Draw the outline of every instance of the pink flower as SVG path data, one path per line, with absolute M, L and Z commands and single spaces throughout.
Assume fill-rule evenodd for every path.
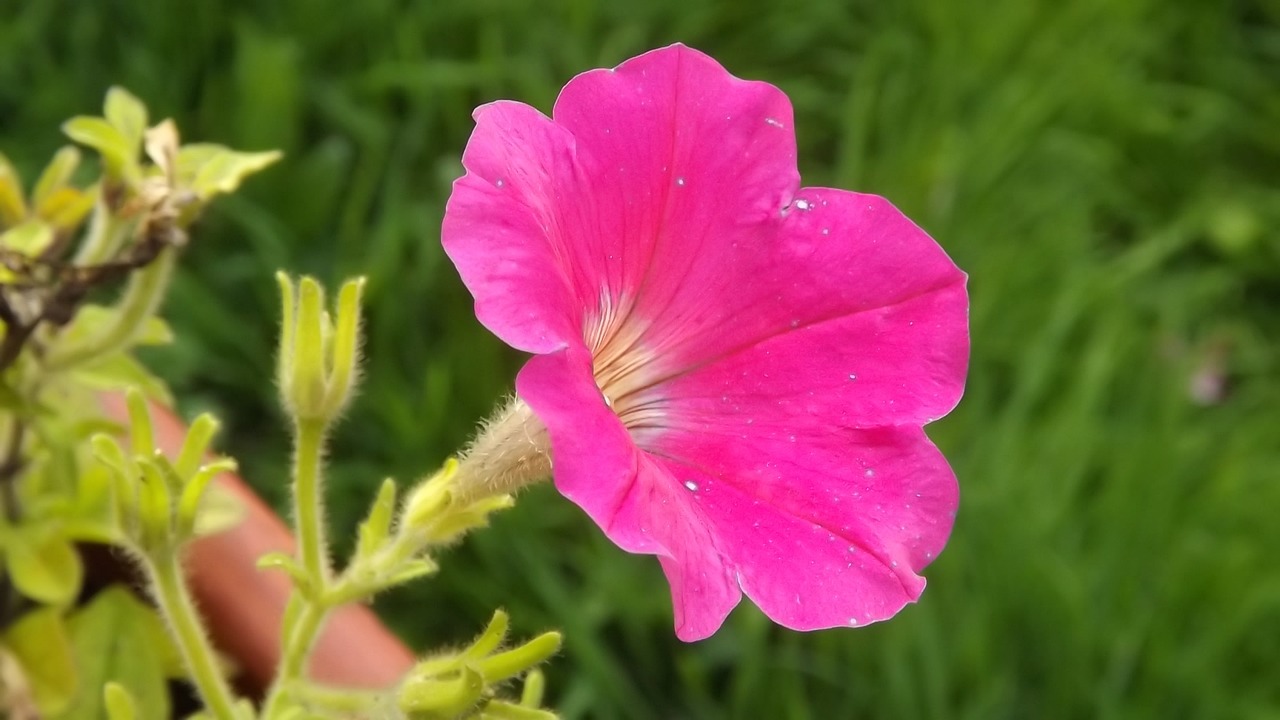
M 958 503 L 954 473 L 920 427 L 953 409 L 962 393 L 968 353 L 966 277 L 928 236 L 881 197 L 823 188 L 799 188 L 790 103 L 776 86 L 736 79 L 706 55 L 677 44 L 573 79 L 560 94 L 550 119 L 527 105 L 504 101 L 481 106 L 444 219 L 443 244 L 473 296 L 480 321 L 511 346 L 534 354 L 517 377 L 518 394 L 548 431 L 556 486 L 626 551 L 657 555 L 671 585 L 677 635 L 691 641 L 712 635 L 745 592 L 773 621 L 797 630 L 865 624 L 889 618 L 920 595 L 926 581 L 917 573 L 942 550 Z

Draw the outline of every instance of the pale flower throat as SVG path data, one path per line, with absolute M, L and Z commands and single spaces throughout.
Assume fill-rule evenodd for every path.
M 587 318 L 582 335 L 593 357 L 593 375 L 604 401 L 618 417 L 636 441 L 643 445 L 644 438 L 661 431 L 666 425 L 665 401 L 654 389 L 657 380 L 655 357 L 643 343 L 644 327 L 626 312 L 617 312 L 617 303 L 609 301 L 606 295 L 596 316 Z M 455 478 L 456 500 L 467 502 L 490 496 L 512 493 L 524 487 L 550 478 L 552 467 L 550 440 L 546 428 L 522 399 L 515 398 L 492 417 L 461 456 Z

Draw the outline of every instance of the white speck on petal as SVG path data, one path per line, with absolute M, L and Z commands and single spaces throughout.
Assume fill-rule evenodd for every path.
M 796 199 L 794 203 L 795 208 L 801 211 L 809 211 L 812 207 L 810 203 L 806 200 L 802 199 Z
M 495 183 L 496 187 L 501 188 L 503 187 L 505 183 L 503 179 L 499 178 L 500 179 L 497 179 Z
M 856 380 L 856 374 L 850 373 L 847 377 L 851 380 Z
M 781 128 L 784 126 L 778 120 L 772 117 L 765 117 L 765 123 L 774 127 Z
M 850 617 L 848 621 L 849 625 L 851 626 L 855 626 L 858 624 L 858 620 L 854 617 Z
M 682 177 L 678 177 L 676 180 L 676 185 L 681 186 L 685 185 L 685 179 Z
M 830 233 L 830 229 L 825 227 L 821 229 L 821 233 L 824 235 L 829 235 Z
M 684 481 L 684 485 L 690 492 L 696 492 L 698 489 L 698 484 L 691 480 Z

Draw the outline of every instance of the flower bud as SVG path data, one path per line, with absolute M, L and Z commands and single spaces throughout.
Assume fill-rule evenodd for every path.
M 358 375 L 360 357 L 359 348 L 360 304 L 364 278 L 346 281 L 340 291 L 334 318 L 324 310 L 324 292 L 319 283 L 310 277 L 303 277 L 296 287 L 283 272 L 276 276 L 282 292 L 282 328 L 277 373 L 283 401 L 287 410 L 299 421 L 331 422 L 341 413 L 352 395 Z

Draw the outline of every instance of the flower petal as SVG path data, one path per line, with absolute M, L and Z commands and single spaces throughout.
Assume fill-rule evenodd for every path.
M 758 233 L 758 224 L 777 213 L 798 186 L 791 105 L 785 95 L 771 84 L 736 79 L 710 57 L 680 44 L 643 54 L 611 70 L 594 70 L 578 76 L 567 84 L 554 106 L 553 118 L 575 136 L 579 163 L 591 191 L 574 201 L 589 204 L 594 215 L 573 242 L 598 264 L 614 302 L 634 304 L 638 317 L 652 317 L 685 288 L 687 268 L 719 255 L 721 249 Z
M 962 395 L 968 358 L 968 306 L 964 275 L 933 240 L 881 197 L 828 189 L 804 189 L 766 247 L 739 248 L 701 261 L 707 267 L 664 316 L 661 346 L 647 348 L 671 377 L 652 392 L 676 417 L 726 414 L 786 429 L 816 424 L 851 428 L 927 423 L 949 413 Z
M 575 176 L 572 137 L 532 107 L 512 102 L 496 102 L 478 108 L 474 114 L 477 124 L 462 158 L 467 173 L 455 182 L 445 213 L 442 230 L 443 246 L 476 301 L 476 314 L 481 323 L 510 345 L 530 352 L 547 352 L 580 335 L 581 299 L 575 296 L 557 254 L 560 209 L 558 199 Z
M 531 358 L 517 378 L 517 391 L 548 429 L 551 440 L 555 482 L 559 491 L 586 511 L 612 541 L 631 553 L 657 554 L 671 586 L 677 635 L 684 640 L 701 639 L 713 634 L 742 596 L 731 569 L 725 563 L 710 524 L 682 484 L 662 464 L 638 450 L 593 383 L 590 354 L 581 346 Z
M 792 629 L 807 630 L 885 620 L 918 597 L 926 582 L 916 574 L 940 552 L 950 532 L 958 499 L 955 478 L 945 460 L 917 427 L 834 431 L 789 439 L 754 434 L 708 424 L 695 430 L 667 434 L 655 453 L 697 485 L 696 498 L 727 561 L 736 568 L 743 591 L 773 620 Z

